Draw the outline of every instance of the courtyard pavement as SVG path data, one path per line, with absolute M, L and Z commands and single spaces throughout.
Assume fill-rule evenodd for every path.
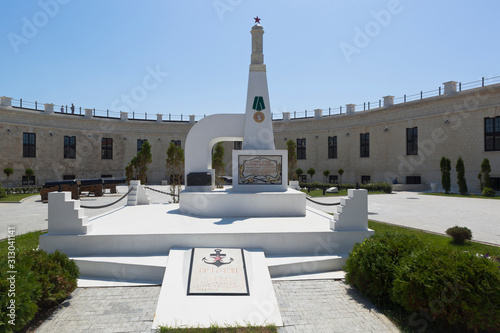
M 285 327 L 278 329 L 282 332 L 398 332 L 397 328 L 355 289 L 341 281 L 327 280 L 305 280 L 301 281 L 272 281 L 276 293 Z M 446 229 L 456 224 L 470 228 L 475 240 L 500 245 L 500 201 L 492 199 L 482 199 L 443 197 L 424 195 L 412 192 L 399 192 L 392 194 L 369 195 L 369 219 L 426 230 L 443 234 Z M 160 287 L 113 287 L 111 288 L 77 288 L 73 293 L 60 307 L 36 332 L 150 332 L 159 293 Z M 47 229 L 47 204 L 41 203 L 39 195 L 27 199 L 21 203 L 0 203 L 0 239 L 7 238 L 7 226 L 15 226 L 17 234 Z M 113 202 L 127 192 L 126 187 L 119 186 L 119 194 L 106 194 L 102 198 L 84 197 L 80 201 L 85 205 L 100 205 Z M 95 210 L 85 209 L 85 215 L 92 217 L 126 204 L 125 199 L 111 207 Z M 159 193 L 148 191 L 153 203 L 168 202 L 169 197 Z M 331 213 L 336 212 L 336 206 L 322 206 L 307 202 L 313 207 Z M 340 202 L 339 196 L 313 199 L 325 203 Z M 160 190 L 168 191 L 166 186 L 151 186 Z

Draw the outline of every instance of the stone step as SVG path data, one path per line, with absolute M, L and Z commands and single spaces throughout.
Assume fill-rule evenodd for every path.
M 109 285 L 120 285 L 124 283 L 153 284 L 161 284 L 165 271 L 168 256 L 164 255 L 150 255 L 148 256 L 75 256 L 69 257 L 75 261 L 80 270 L 80 277 L 79 286 L 88 285 L 86 286 Z
M 266 261 L 270 274 L 272 278 L 287 277 L 337 271 L 341 271 L 348 257 L 348 254 L 339 254 L 337 255 L 300 256 L 266 256 Z

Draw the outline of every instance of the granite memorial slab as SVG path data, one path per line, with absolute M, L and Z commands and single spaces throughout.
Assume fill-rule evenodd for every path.
M 249 295 L 248 281 L 247 276 L 244 253 L 242 249 L 194 248 L 191 254 L 190 268 L 188 282 L 187 295 Z

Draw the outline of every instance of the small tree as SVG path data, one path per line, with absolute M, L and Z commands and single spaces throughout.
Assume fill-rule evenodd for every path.
M 137 164 L 138 177 L 141 182 L 141 184 L 145 184 L 147 179 L 146 172 L 147 174 L 148 167 L 152 160 L 151 146 L 147 140 L 146 139 L 143 143 L 141 150 L 137 153 L 137 160 L 136 164 Z
M 490 177 L 489 175 L 491 171 L 491 167 L 488 159 L 484 158 L 481 165 L 481 170 L 479 174 L 478 173 L 478 178 L 480 182 L 480 185 L 481 193 L 485 187 L 490 187 Z
M 3 169 L 4 174 L 7 176 L 7 180 L 9 180 L 10 175 L 14 174 L 13 173 L 13 168 L 9 167 L 7 167 Z
M 311 177 L 311 182 L 312 180 L 312 179 L 315 173 L 315 169 L 313 168 L 311 168 L 307 170 L 307 172 Z
M 465 176 L 465 168 L 463 160 L 461 157 L 459 157 L 456 164 L 457 179 L 457 183 L 459 187 L 459 192 L 462 196 L 463 195 L 467 194 L 468 190 L 466 181 Z
M 288 157 L 288 174 L 289 180 L 297 180 L 297 174 L 298 173 L 294 172 L 297 166 L 297 162 L 296 145 L 295 141 L 291 139 L 289 139 L 286 144 L 287 145 Z
M 339 189 L 340 191 L 340 187 L 343 173 L 344 173 L 344 170 L 341 168 L 337 171 L 339 175 L 339 182 L 338 180 L 339 184 Z
M 214 146 L 214 151 L 212 157 L 212 167 L 215 171 L 215 181 L 217 188 L 223 188 L 223 182 L 222 177 L 224 174 L 225 167 L 224 158 L 224 147 L 222 143 L 223 142 L 219 142 Z
M 25 170 L 25 174 L 27 178 L 28 182 L 28 189 L 30 189 L 30 178 L 34 175 L 34 171 L 30 168 L 28 168 Z
M 134 176 L 134 165 L 132 165 L 132 163 L 134 160 L 133 158 L 132 161 L 128 163 L 128 164 L 125 168 L 125 173 L 126 177 L 127 185 L 130 185 L 130 180 L 133 180 Z
M 450 191 L 451 183 L 451 173 L 450 175 L 451 169 L 451 162 L 448 158 L 444 157 L 443 156 L 440 162 L 441 176 L 441 182 L 442 186 L 446 193 L 447 195 Z
M 167 173 L 170 177 L 170 191 L 172 195 L 173 201 L 175 203 L 179 202 L 178 197 L 181 189 L 182 179 L 184 167 L 184 152 L 181 146 L 178 146 L 171 142 L 167 151 L 167 155 L 166 164 Z
M 146 174 L 148 169 L 149 164 L 152 162 L 151 146 L 146 139 L 143 144 L 141 149 L 133 159 L 129 163 L 125 169 L 128 184 L 134 177 L 141 181 L 141 184 L 146 184 L 147 178 Z
M 324 177 L 325 175 L 326 181 L 325 183 L 328 183 L 328 177 L 330 173 L 330 171 L 328 170 L 324 170 L 323 173 Z
M 300 176 L 303 174 L 303 170 L 301 168 L 297 168 L 295 171 L 296 175 L 297 175 L 297 179 L 300 180 Z

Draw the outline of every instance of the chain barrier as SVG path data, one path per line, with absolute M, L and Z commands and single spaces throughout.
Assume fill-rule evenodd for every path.
M 109 204 L 98 206 L 88 206 L 80 205 L 81 208 L 93 209 L 97 209 L 106 208 L 113 205 L 117 203 L 127 196 L 132 190 L 132 188 L 130 188 L 130 190 L 120 198 L 114 202 Z
M 306 197 L 306 199 L 316 204 L 322 205 L 325 206 L 333 206 L 342 204 L 340 202 L 336 203 L 332 203 L 328 204 L 329 203 L 324 203 L 318 202 L 313 200 L 308 197 Z
M 144 188 L 150 190 L 163 194 L 172 196 L 177 197 L 179 197 L 179 195 L 175 194 L 169 193 L 162 191 L 152 188 L 144 186 Z

